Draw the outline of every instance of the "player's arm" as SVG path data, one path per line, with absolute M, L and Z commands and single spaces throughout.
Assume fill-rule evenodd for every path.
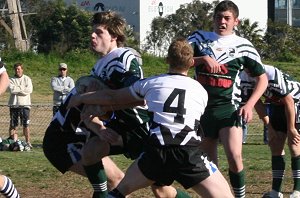
M 146 102 L 142 101 L 138 101 L 138 102 L 126 104 L 118 105 L 110 105 L 106 106 L 94 105 L 86 105 L 85 104 L 84 109 L 81 114 L 81 119 L 83 120 L 90 117 L 97 116 L 101 118 L 104 117 L 109 117 L 109 112 L 113 112 L 119 110 L 128 108 L 132 108 L 138 106 L 144 106 Z M 108 115 L 107 113 L 108 111 Z
M 92 131 L 101 139 L 112 144 L 116 143 L 119 140 L 120 136 L 113 130 L 105 127 L 103 122 L 96 116 L 95 117 L 91 116 L 89 117 L 87 117 L 84 119 L 83 120 L 86 126 Z
M 250 97 L 244 106 L 242 106 L 239 113 L 247 123 L 251 121 L 253 117 L 253 113 L 252 110 L 254 107 L 256 103 L 260 98 L 262 96 L 266 89 L 268 84 L 268 80 L 266 74 L 264 73 L 256 77 L 255 76 L 257 82 L 255 87 Z
M 143 101 L 143 98 L 139 99 L 132 94 L 130 89 L 131 88 L 128 87 L 116 90 L 106 89 L 98 91 L 93 92 L 89 92 L 78 95 L 74 95 L 70 100 L 68 107 L 69 108 L 76 106 L 77 106 L 83 103 L 86 104 L 94 104 L 106 106 L 113 105 L 121 105 L 134 103 L 139 101 Z
M 3 71 L 0 75 L 0 95 L 4 93 L 9 85 L 9 77 L 6 71 Z
M 285 109 L 285 114 L 287 122 L 287 134 L 294 144 L 298 144 L 300 141 L 300 135 L 299 135 L 297 130 L 295 127 L 295 112 L 294 101 L 291 95 L 292 94 L 289 94 L 287 95 L 280 100 L 283 102 Z
M 56 77 L 52 77 L 51 80 L 51 87 L 53 91 L 62 92 L 64 88 L 63 86 L 59 85 L 58 80 L 58 78 Z
M 207 55 L 203 56 L 194 57 L 194 66 L 201 66 L 206 67 L 207 71 L 210 73 L 217 73 L 221 72 L 221 68 L 220 63 L 219 63 L 214 59 Z

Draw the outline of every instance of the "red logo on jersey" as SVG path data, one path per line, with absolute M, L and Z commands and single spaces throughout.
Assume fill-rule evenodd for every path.
M 210 68 L 206 66 L 207 67 L 203 67 L 203 73 L 201 72 L 197 74 L 197 79 L 201 84 L 216 87 L 228 88 L 232 86 L 233 82 L 230 76 L 225 75 L 223 75 L 228 73 L 227 64 L 223 64 L 219 67 L 221 67 L 221 71 L 219 73 L 215 74 L 210 73 Z

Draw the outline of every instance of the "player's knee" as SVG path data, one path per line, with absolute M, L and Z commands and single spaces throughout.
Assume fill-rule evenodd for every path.
M 101 141 L 98 137 L 94 137 L 90 139 L 87 144 L 84 145 L 82 152 L 82 160 L 84 164 L 91 164 L 96 162 L 100 159 L 108 155 L 109 153 L 109 145 L 105 142 Z
M 177 193 L 176 189 L 174 187 L 170 186 L 162 186 L 152 185 L 151 188 L 153 193 L 156 198 L 173 197 L 175 198 Z

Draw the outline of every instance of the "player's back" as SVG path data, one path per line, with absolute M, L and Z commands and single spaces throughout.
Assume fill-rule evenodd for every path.
M 148 110 L 153 115 L 150 132 L 153 137 L 158 140 L 155 144 L 166 145 L 174 144 L 175 145 L 191 145 L 198 144 L 201 139 L 197 134 L 197 130 L 200 118 L 203 113 L 207 103 L 207 93 L 203 87 L 196 81 L 186 76 L 173 74 L 165 74 L 141 80 L 134 84 L 132 88 L 134 93 L 142 95 L 147 102 Z

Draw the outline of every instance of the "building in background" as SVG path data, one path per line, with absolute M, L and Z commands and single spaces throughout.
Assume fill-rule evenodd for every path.
M 194 0 L 64 0 L 68 4 L 74 3 L 81 8 L 88 11 L 95 12 L 110 10 L 116 11 L 124 17 L 133 29 L 138 40 L 141 44 L 141 49 L 145 41 L 146 37 L 149 31 L 151 31 L 151 24 L 153 19 L 160 16 L 164 17 L 167 15 L 175 13 L 176 11 L 182 4 L 190 3 Z M 241 0 L 231 0 L 237 4 L 240 10 L 240 19 L 249 18 L 251 23 L 258 22 L 259 28 L 266 31 L 268 18 L 274 21 L 286 22 L 288 24 L 295 26 L 300 26 L 300 0 L 253 0 L 249 1 Z M 206 2 L 213 2 L 213 0 L 202 0 Z
M 292 26 L 299 27 L 300 27 L 300 0 L 268 0 L 268 7 L 269 13 L 268 18 L 272 19 L 273 21 L 286 23 Z

